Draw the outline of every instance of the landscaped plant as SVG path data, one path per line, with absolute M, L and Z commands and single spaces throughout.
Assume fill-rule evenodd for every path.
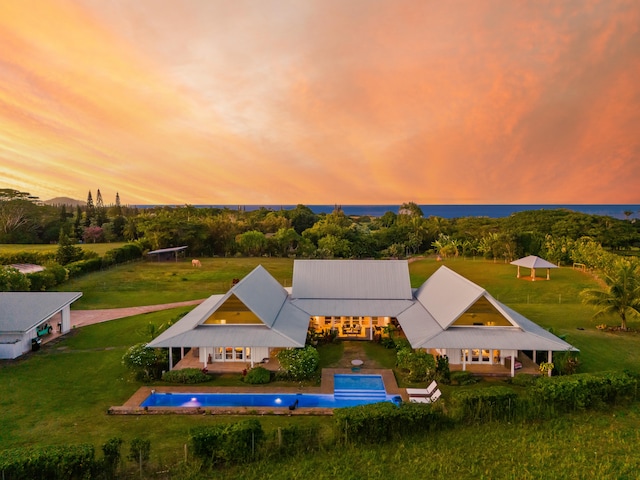
M 16 479 L 54 479 L 91 478 L 91 473 L 95 466 L 95 452 L 92 444 L 80 444 L 78 445 L 64 445 L 20 448 L 3 450 L 0 455 L 0 466 L 1 478 L 9 480 Z
M 102 446 L 103 456 L 104 454 L 103 463 L 103 469 L 108 478 L 114 478 L 120 461 L 121 455 L 120 450 L 123 440 L 119 437 L 114 437 L 106 441 Z
M 319 364 L 319 352 L 313 347 L 308 345 L 303 348 L 289 349 L 282 350 L 276 355 L 280 365 L 284 377 L 294 380 L 304 380 L 313 377 L 317 372 Z
M 197 368 L 186 368 L 178 370 L 166 371 L 162 376 L 162 381 L 170 383 L 195 384 L 202 383 L 210 381 L 212 377 L 202 372 L 202 370 Z
M 469 390 L 457 390 L 452 392 L 450 405 L 451 409 L 450 414 L 455 420 L 472 423 L 499 420 L 510 420 L 516 409 L 517 395 L 511 388 L 502 386 L 497 386 L 488 388 Z
M 436 358 L 436 370 L 435 379 L 439 382 L 449 384 L 451 381 L 450 375 L 451 375 L 448 356 L 444 355 L 438 355 Z
M 151 444 L 150 440 L 137 437 L 131 440 L 129 454 L 128 452 L 127 458 L 132 461 L 139 463 L 141 466 L 145 464 L 149 461 Z
M 246 375 L 244 375 L 242 379 L 245 383 L 252 384 L 265 384 L 270 382 L 271 376 L 271 372 L 263 367 L 261 366 L 255 366 L 247 371 Z
M 223 424 L 197 427 L 191 430 L 190 437 L 193 450 L 195 456 L 212 465 L 223 463 L 228 464 L 245 463 L 254 459 L 256 451 L 263 441 L 265 436 L 260 422 L 254 418 L 229 424 Z
M 478 382 L 478 378 L 474 376 L 471 372 L 467 371 L 456 371 L 451 373 L 450 378 L 452 384 L 456 384 L 461 386 L 476 383 Z
M 554 369 L 554 364 L 551 362 L 541 362 L 539 365 L 539 370 L 542 374 L 547 375 Z
M 352 443 L 356 444 L 367 443 L 382 443 L 391 441 L 409 434 L 422 434 L 427 431 L 437 430 L 450 425 L 450 421 L 443 412 L 441 407 L 438 403 L 430 404 L 423 404 L 403 403 L 399 405 L 389 402 L 378 403 L 339 409 L 334 410 L 334 436 L 339 443 Z
M 595 318 L 611 314 L 618 315 L 621 321 L 620 327 L 622 331 L 627 331 L 627 318 L 640 318 L 640 263 L 636 260 L 619 259 L 609 270 L 604 277 L 606 289 L 585 289 L 581 294 L 584 303 L 592 306 L 596 309 Z
M 422 351 L 416 351 L 410 348 L 401 348 L 397 353 L 397 367 L 408 372 L 406 376 L 409 382 L 423 382 L 434 378 L 436 371 L 436 363 L 433 355 Z
M 143 343 L 131 346 L 124 355 L 122 359 L 123 364 L 128 368 L 133 371 L 137 379 L 141 381 L 149 381 L 161 378 L 163 370 L 168 370 L 168 351 L 165 349 L 159 349 L 149 348 Z

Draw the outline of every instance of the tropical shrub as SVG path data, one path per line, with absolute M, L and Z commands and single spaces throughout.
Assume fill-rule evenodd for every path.
M 308 345 L 303 348 L 290 349 L 282 350 L 277 354 L 277 358 L 280 364 L 282 376 L 294 380 L 303 380 L 308 379 L 314 376 L 318 370 L 320 357 L 318 351 L 312 346 Z
M 396 363 L 399 368 L 408 371 L 407 376 L 407 380 L 411 382 L 421 382 L 433 379 L 436 372 L 436 363 L 433 355 L 422 351 L 416 351 L 410 348 L 405 347 L 398 350 Z
M 4 292 L 11 291 L 29 291 L 30 287 L 30 282 L 29 278 L 21 273 L 15 268 L 8 266 L 0 266 L 0 291 Z
M 103 469 L 108 478 L 114 478 L 121 458 L 120 450 L 123 440 L 119 437 L 114 437 L 107 440 L 102 446 L 103 456 Z
M 461 386 L 476 383 L 478 382 L 478 378 L 474 376 L 471 372 L 467 371 L 454 371 L 456 372 L 451 372 L 450 377 L 452 384 L 456 384 Z
M 242 380 L 246 383 L 251 384 L 265 384 L 270 382 L 271 376 L 270 371 L 265 368 L 261 366 L 256 366 L 248 370 L 247 374 L 243 376 Z
M 185 369 L 166 371 L 162 374 L 162 381 L 170 383 L 195 384 L 207 382 L 211 380 L 211 376 L 204 373 L 201 369 L 195 368 L 185 368 Z
M 164 349 L 147 348 L 145 343 L 140 343 L 129 348 L 122 358 L 123 365 L 133 371 L 137 380 L 144 381 L 149 381 L 161 378 L 163 370 L 168 370 L 168 352 Z
M 132 461 L 137 462 L 143 465 L 149 461 L 150 455 L 151 443 L 149 439 L 144 439 L 138 437 L 131 439 L 129 454 L 128 452 L 127 458 Z

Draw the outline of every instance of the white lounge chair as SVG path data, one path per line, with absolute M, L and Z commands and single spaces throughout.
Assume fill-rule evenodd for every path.
M 412 403 L 433 403 L 438 400 L 441 396 L 441 392 L 438 388 L 430 397 L 420 396 L 410 396 L 408 400 Z
M 430 397 L 434 392 L 438 388 L 437 383 L 435 380 L 425 389 L 407 388 L 406 391 L 411 396 L 419 396 Z

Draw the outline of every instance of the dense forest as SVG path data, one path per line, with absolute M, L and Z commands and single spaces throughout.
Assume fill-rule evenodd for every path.
M 132 208 L 121 205 L 117 195 L 113 203 L 105 204 L 98 189 L 95 202 L 90 191 L 86 204 L 73 207 L 65 205 L 47 205 L 28 193 L 3 188 L 0 192 L 0 244 L 85 243 L 130 241 L 138 243 L 143 251 L 186 245 L 190 256 L 258 256 L 262 255 L 316 258 L 398 258 L 430 252 L 443 256 L 477 256 L 505 260 L 510 260 L 526 255 L 538 255 L 556 263 L 567 263 L 578 261 L 573 253 L 578 246 L 595 245 L 608 251 L 624 253 L 640 247 L 640 222 L 586 214 L 563 209 L 523 211 L 504 218 L 468 217 L 449 219 L 430 215 L 412 202 L 400 205 L 397 212 L 389 211 L 380 217 L 348 216 L 338 207 L 330 214 L 316 214 L 307 206 L 299 205 L 289 210 L 274 210 L 263 208 L 252 211 L 212 208 L 198 208 L 188 205 L 176 207 Z

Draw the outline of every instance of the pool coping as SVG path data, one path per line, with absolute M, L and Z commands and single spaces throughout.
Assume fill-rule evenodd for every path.
M 291 411 L 288 406 L 278 407 L 141 407 L 142 402 L 154 391 L 160 393 L 287 393 L 334 394 L 334 374 L 345 374 L 381 375 L 387 394 L 401 396 L 403 401 L 407 401 L 408 397 L 405 390 L 398 387 L 393 371 L 388 369 L 361 369 L 357 372 L 344 368 L 322 370 L 320 387 L 256 387 L 252 386 L 240 387 L 205 386 L 147 386 L 141 387 L 121 406 L 111 406 L 106 413 L 114 415 L 193 414 L 204 415 L 209 414 L 214 415 L 333 415 L 333 408 L 298 408 Z

